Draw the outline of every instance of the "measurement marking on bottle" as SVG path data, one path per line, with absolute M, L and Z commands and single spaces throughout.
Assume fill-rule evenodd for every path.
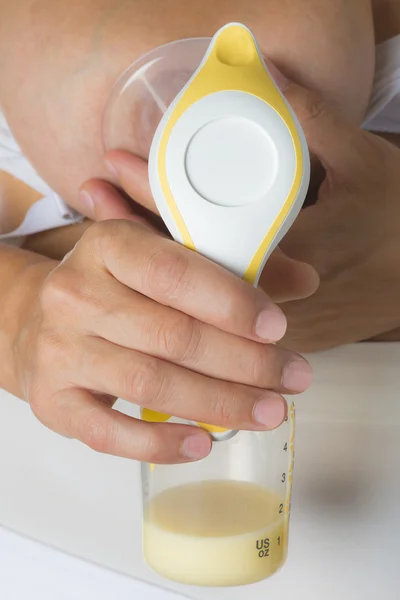
M 264 538 L 266 539 L 260 539 L 256 541 L 256 549 L 258 553 L 259 558 L 264 558 L 269 557 L 270 549 L 270 542 L 269 538 Z

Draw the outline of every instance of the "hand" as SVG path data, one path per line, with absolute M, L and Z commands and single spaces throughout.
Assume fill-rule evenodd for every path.
M 165 228 L 160 218 L 154 214 L 157 210 L 152 196 L 148 179 L 147 163 L 141 159 L 125 151 L 113 151 L 106 154 L 106 164 L 114 179 L 123 188 L 123 192 L 118 190 L 108 183 L 100 180 L 92 180 L 82 186 L 79 200 L 81 212 L 93 220 L 113 219 L 118 218 L 139 219 L 138 214 L 143 215 L 145 210 L 147 223 L 151 223 L 153 227 L 166 233 Z M 314 293 L 318 286 L 319 279 L 315 270 L 309 265 L 285 256 L 281 250 L 277 249 L 270 258 L 264 271 L 263 281 L 268 283 L 268 294 L 276 303 L 306 297 Z M 127 198 L 133 198 L 135 203 Z
M 311 383 L 311 370 L 304 358 L 268 342 L 279 340 L 284 335 L 286 324 L 284 315 L 261 290 L 257 290 L 199 255 L 155 233 L 148 227 L 125 220 L 100 222 L 91 226 L 59 266 L 41 262 L 37 288 L 31 292 L 35 298 L 21 322 L 14 348 L 22 393 L 41 422 L 63 435 L 76 438 L 98 451 L 158 463 L 183 462 L 202 458 L 210 452 L 211 442 L 208 433 L 195 427 L 166 423 L 149 423 L 131 418 L 112 409 L 115 398 L 120 397 L 140 406 L 179 417 L 235 429 L 263 430 L 278 427 L 286 416 L 286 402 L 280 394 L 302 392 Z
M 284 308 L 288 321 L 288 332 L 282 343 L 300 352 L 310 352 L 367 339 L 400 327 L 400 273 L 398 263 L 400 252 L 400 150 L 385 140 L 348 124 L 313 94 L 292 84 L 285 93 L 302 123 L 311 152 L 319 159 L 326 171 L 326 178 L 320 188 L 316 204 L 303 211 L 282 243 L 283 250 L 291 257 L 312 264 L 320 275 L 320 288 L 309 298 L 285 304 Z

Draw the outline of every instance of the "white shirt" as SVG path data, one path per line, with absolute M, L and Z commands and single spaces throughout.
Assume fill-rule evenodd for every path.
M 82 216 L 66 204 L 59 195 L 54 192 L 36 172 L 30 163 L 23 154 L 11 132 L 2 112 L 0 110 L 0 170 L 9 173 L 41 194 L 42 198 L 31 206 L 22 223 L 17 229 L 9 233 L 0 235 L 0 240 L 19 241 L 28 235 L 82 221 Z
M 376 47 L 376 68 L 374 85 L 368 112 L 364 127 L 370 131 L 392 133 L 400 133 L 400 35 L 399 35 Z

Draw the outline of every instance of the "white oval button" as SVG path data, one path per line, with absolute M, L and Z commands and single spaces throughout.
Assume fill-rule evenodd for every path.
M 241 117 L 226 117 L 214 120 L 206 124 L 194 134 L 187 148 L 185 164 L 186 174 L 190 183 L 199 195 L 209 202 L 225 207 L 243 206 L 258 200 L 267 194 L 268 190 L 273 184 L 277 176 L 278 160 L 276 148 L 266 130 L 252 120 Z

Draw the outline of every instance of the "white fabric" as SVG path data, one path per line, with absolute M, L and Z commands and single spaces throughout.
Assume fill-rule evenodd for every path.
M 0 239 L 5 240 L 12 238 L 27 236 L 37 232 L 64 226 L 77 221 L 79 219 L 74 217 L 72 212 L 55 192 L 51 192 L 32 205 L 28 211 L 22 224 L 12 232 L 0 236 Z
M 28 235 L 42 231 L 72 224 L 82 220 L 82 216 L 67 205 L 58 194 L 53 191 L 38 174 L 23 154 L 9 128 L 4 116 L 0 110 L 0 170 L 10 174 L 43 195 L 42 199 L 34 204 L 28 211 L 22 224 L 14 231 L 0 236 L 1 241 L 9 240 L 16 245 Z
M 369 109 L 364 127 L 371 131 L 393 133 L 400 133 L 400 34 L 377 47 L 376 54 L 376 69 L 374 86 Z

